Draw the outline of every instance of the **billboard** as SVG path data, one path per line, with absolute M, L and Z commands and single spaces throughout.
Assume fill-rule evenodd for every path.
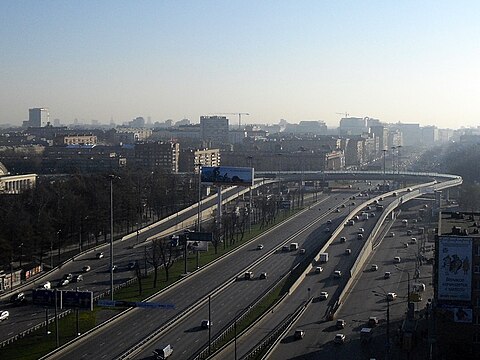
M 458 323 L 473 323 L 473 312 L 472 308 L 462 307 L 458 307 L 440 304 L 438 310 L 438 312 L 444 315 L 447 320 Z
M 85 309 L 88 310 L 93 311 L 93 291 L 84 291 L 66 290 L 62 290 L 61 303 L 61 308 Z
M 446 300 L 471 301 L 472 265 L 472 238 L 467 238 L 439 236 L 438 263 L 438 300 Z
M 227 185 L 248 186 L 252 186 L 254 178 L 254 172 L 253 168 L 228 167 L 222 166 L 217 167 L 202 167 L 201 172 L 201 182 L 206 183 L 218 185 Z
M 208 251 L 208 246 L 209 242 L 207 241 L 187 241 L 187 248 L 196 251 Z

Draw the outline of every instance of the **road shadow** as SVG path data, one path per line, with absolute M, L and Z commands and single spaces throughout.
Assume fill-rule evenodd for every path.
M 197 332 L 201 331 L 206 330 L 206 329 L 200 326 L 197 326 L 190 328 L 184 331 L 186 333 L 190 333 Z

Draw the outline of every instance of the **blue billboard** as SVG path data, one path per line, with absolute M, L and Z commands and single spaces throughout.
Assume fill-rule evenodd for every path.
M 218 167 L 202 167 L 201 172 L 201 182 L 206 183 L 218 185 L 223 185 L 252 186 L 254 178 L 254 168 L 227 167 L 223 166 Z

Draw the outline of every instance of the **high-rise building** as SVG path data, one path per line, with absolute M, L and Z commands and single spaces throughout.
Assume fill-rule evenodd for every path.
M 135 145 L 135 157 L 137 165 L 152 170 L 162 170 L 171 173 L 178 173 L 179 149 L 179 144 L 171 142 L 148 142 Z
M 225 144 L 229 142 L 229 121 L 227 117 L 221 116 L 200 116 L 201 139 L 205 141 L 209 141 L 213 144 L 217 145 L 221 144 Z
M 33 127 L 42 127 L 46 126 L 49 122 L 49 114 L 48 109 L 44 108 L 31 108 L 33 109 L 29 109 L 29 115 L 28 126 Z

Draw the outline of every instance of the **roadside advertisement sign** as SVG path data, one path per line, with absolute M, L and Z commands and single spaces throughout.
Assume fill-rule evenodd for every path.
M 229 167 L 220 166 L 218 167 L 202 167 L 201 172 L 201 182 L 209 184 L 222 185 L 253 186 L 254 172 L 253 168 Z
M 473 323 L 473 312 L 472 308 L 462 307 L 458 307 L 441 304 L 440 303 L 438 311 L 445 316 L 447 320 L 452 321 L 458 323 Z
M 472 289 L 471 287 L 472 281 L 472 238 L 459 237 L 439 236 L 438 264 L 438 300 L 447 300 L 470 301 Z
M 208 251 L 208 247 L 209 241 L 187 241 L 187 248 L 196 251 Z

